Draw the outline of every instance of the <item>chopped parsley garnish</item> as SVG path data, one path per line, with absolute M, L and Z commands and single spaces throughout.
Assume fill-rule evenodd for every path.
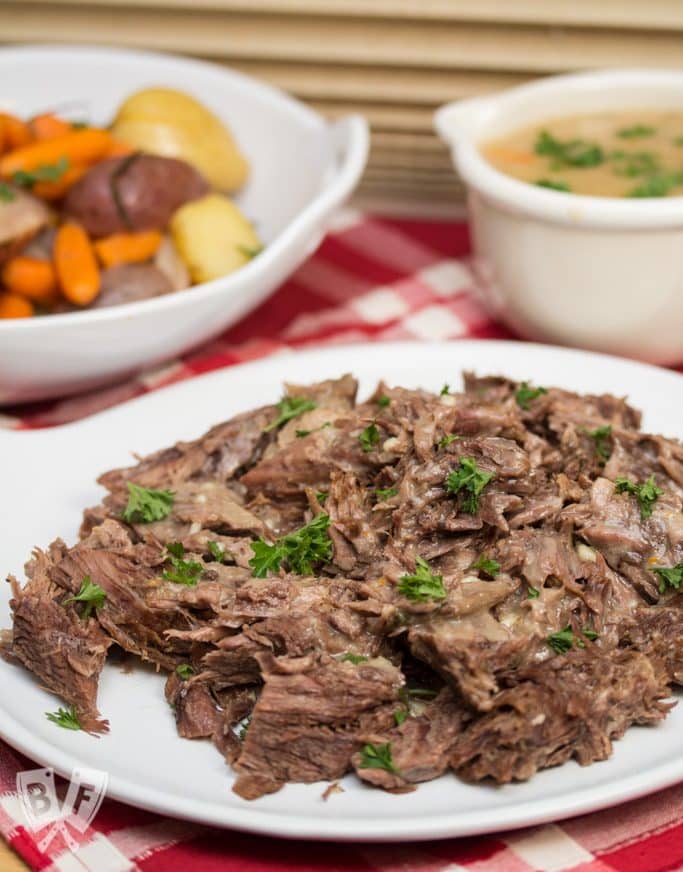
M 11 202 L 16 199 L 16 195 L 12 188 L 4 182 L 0 182 L 0 202 Z
M 351 652 L 346 652 L 340 659 L 341 662 L 349 662 L 355 665 L 357 665 L 368 660 L 368 657 L 362 655 L 358 655 Z
M 59 180 L 70 167 L 69 161 L 66 157 L 62 157 L 54 164 L 40 166 L 30 171 L 20 170 L 13 173 L 12 180 L 15 184 L 25 187 L 31 187 L 37 183 L 46 181 L 51 182 Z
M 191 560 L 187 561 L 182 558 L 185 553 L 184 547 L 180 542 L 168 543 L 166 547 L 169 554 L 169 560 L 172 566 L 172 570 L 164 570 L 161 575 L 164 579 L 174 583 L 189 586 L 195 586 L 203 572 L 204 568 L 202 564 L 196 561 Z
M 579 648 L 585 648 L 585 643 L 581 637 L 574 634 L 570 625 L 568 625 L 560 631 L 549 635 L 546 639 L 547 643 L 556 653 L 561 654 L 568 652 L 574 644 Z M 590 628 L 585 627 L 580 631 L 584 637 L 592 641 L 598 638 L 598 634 Z
M 238 736 L 241 741 L 244 741 L 250 725 L 251 721 L 251 714 L 245 718 L 240 727 Z
M 244 245 L 237 245 L 236 247 L 238 251 L 246 257 L 251 260 L 261 253 L 265 248 L 261 245 L 250 246 Z
M 127 486 L 129 496 L 127 504 L 121 515 L 122 519 L 130 523 L 149 523 L 165 519 L 169 515 L 174 499 L 174 493 L 169 490 L 157 490 L 145 488 L 128 481 Z
M 371 452 L 380 439 L 380 434 L 377 427 L 374 423 L 370 423 L 359 435 L 359 439 L 363 452 L 367 453 Z
M 77 731 L 82 729 L 81 725 L 73 705 L 65 709 L 60 707 L 57 712 L 51 713 L 45 713 L 48 720 L 65 729 Z
M 472 458 L 462 457 L 459 462 L 459 467 L 451 472 L 445 480 L 445 487 L 449 494 L 457 494 L 462 490 L 465 494 L 462 504 L 463 511 L 469 514 L 475 514 L 478 509 L 480 495 L 488 483 L 496 477 L 494 473 L 480 469 Z
M 393 715 L 396 726 L 402 725 L 408 717 L 408 713 L 405 709 L 401 708 L 394 711 Z
M 229 555 L 217 542 L 213 541 L 208 541 L 208 547 L 209 551 L 214 560 L 219 563 L 223 563 Z
M 106 598 L 106 593 L 103 588 L 97 584 L 92 582 L 91 578 L 88 574 L 84 578 L 79 591 L 77 594 L 66 599 L 63 604 L 65 605 L 70 603 L 81 602 L 86 603 L 82 616 L 84 620 L 88 619 L 93 609 L 99 609 L 104 605 Z
M 484 555 L 481 555 L 477 561 L 473 563 L 471 568 L 484 573 L 494 578 L 495 578 L 500 571 L 500 565 L 497 561 L 488 558 Z
M 661 169 L 659 158 L 655 153 L 647 151 L 638 151 L 638 152 L 619 150 L 614 150 L 609 155 L 609 159 L 614 165 L 614 171 L 616 175 L 632 178 L 651 175 L 660 171 Z
M 667 586 L 675 590 L 679 590 L 683 581 L 683 563 L 679 563 L 674 567 L 653 566 L 651 570 L 659 576 L 659 593 L 666 593 Z
M 609 442 L 612 435 L 612 429 L 611 425 L 605 425 L 591 430 L 584 429 L 584 432 L 595 441 L 595 449 L 597 454 L 603 461 L 607 461 L 610 457 L 612 452 Z
M 328 492 L 324 491 L 316 491 L 315 496 L 319 504 L 323 505 L 328 497 Z
M 665 197 L 674 188 L 683 184 L 683 173 L 672 172 L 659 172 L 650 176 L 641 184 L 627 193 L 627 197 L 638 198 L 654 198 Z
M 540 590 L 532 586 L 527 586 L 527 595 L 529 599 L 537 599 L 540 595 Z
M 650 126 L 638 123 L 629 127 L 623 128 L 617 131 L 617 136 L 620 138 L 629 140 L 631 139 L 646 138 L 655 134 L 655 128 Z
M 438 441 L 438 446 L 441 450 L 454 442 L 460 438 L 457 434 L 447 434 Z
M 390 405 L 391 400 L 387 395 L 383 394 L 377 398 L 377 404 L 381 407 L 386 407 Z
M 450 385 L 446 382 L 442 387 L 440 391 L 440 396 L 444 396 L 449 394 L 450 390 Z
M 683 136 L 676 136 L 673 141 L 674 145 L 679 146 L 683 146 Z
M 571 187 L 566 182 L 559 180 L 555 180 L 544 178 L 535 181 L 535 185 L 541 187 L 560 192 L 564 192 L 566 193 L 571 192 Z
M 184 663 L 177 666 L 176 669 L 177 674 L 185 681 L 189 679 L 194 673 L 193 667 L 190 664 Z
M 376 489 L 375 494 L 379 501 L 387 500 L 397 495 L 399 490 L 395 487 L 389 487 L 384 489 Z
M 414 601 L 423 602 L 433 599 L 444 599 L 447 595 L 442 576 L 433 574 L 430 569 L 429 564 L 422 558 L 418 556 L 416 560 L 416 570 L 414 574 L 401 576 L 398 587 L 399 593 Z
M 272 545 L 261 538 L 250 544 L 254 555 L 249 562 L 255 576 L 262 578 L 270 571 L 277 572 L 283 563 L 290 572 L 300 575 L 312 575 L 316 564 L 329 562 L 332 552 L 332 544 L 327 532 L 330 521 L 329 515 L 321 513 L 307 525 L 276 540 Z
M 643 520 L 649 518 L 652 514 L 652 508 L 658 497 L 662 495 L 663 491 L 656 485 L 653 473 L 644 483 L 639 485 L 632 482 L 626 478 L 622 477 L 615 479 L 615 491 L 620 494 L 627 493 L 635 496 L 639 504 L 641 516 Z
M 371 743 L 365 745 L 360 752 L 360 759 L 359 768 L 364 769 L 372 768 L 385 770 L 396 775 L 400 774 L 393 762 L 392 757 L 391 743 L 387 743 L 383 745 L 376 745 Z
M 529 403 L 541 396 L 548 393 L 547 389 L 543 387 L 531 388 L 525 380 L 520 385 L 515 394 L 516 401 L 519 407 L 526 411 L 529 409 Z
M 296 438 L 302 438 L 309 435 L 312 431 L 311 430 L 303 429 L 297 429 L 296 431 L 295 429 L 295 434 Z
M 570 625 L 567 625 L 565 628 L 548 636 L 546 640 L 548 644 L 556 653 L 561 654 L 568 652 L 572 647 L 576 639 Z
M 267 426 L 263 428 L 263 432 L 269 432 L 277 428 L 290 420 L 299 416 L 305 412 L 314 410 L 318 405 L 312 399 L 301 397 L 293 397 L 285 396 L 277 405 L 278 417 Z
M 536 154 L 551 158 L 551 168 L 556 169 L 567 167 L 592 167 L 604 163 L 604 152 L 599 145 L 580 139 L 562 141 L 558 140 L 547 131 L 543 130 L 539 132 L 535 145 Z

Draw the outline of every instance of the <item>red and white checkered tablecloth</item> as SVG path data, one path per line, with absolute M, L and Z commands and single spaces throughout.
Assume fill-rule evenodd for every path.
M 464 872 L 560 872 L 671 872 L 683 869 L 683 784 L 654 795 L 598 813 L 511 833 L 415 844 L 383 845 L 289 842 L 209 828 L 158 816 L 106 799 L 91 827 L 80 837 L 78 854 L 70 854 L 59 836 L 44 853 L 39 850 L 37 839 L 25 826 L 15 790 L 16 772 L 36 767 L 0 741 L 0 833 L 33 869 L 76 870 L 98 872 L 138 869 L 147 872 L 339 872 Z M 382 219 L 345 211 L 318 251 L 269 301 L 218 339 L 178 360 L 121 384 L 83 396 L 0 411 L 0 426 L 20 428 L 46 427 L 75 420 L 162 386 L 218 368 L 313 345 L 358 341 L 407 339 L 510 338 L 510 333 L 492 320 L 478 300 L 468 261 L 468 233 L 465 223 Z

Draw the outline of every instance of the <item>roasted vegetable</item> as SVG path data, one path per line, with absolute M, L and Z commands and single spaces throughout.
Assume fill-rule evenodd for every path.
M 174 242 L 190 273 L 191 278 L 196 282 L 208 281 L 230 273 L 250 260 L 260 250 L 261 245 L 255 230 L 236 205 L 228 198 L 220 194 L 209 194 L 204 197 L 182 207 L 174 214 L 170 225 Z
M 94 308 L 106 307 L 148 299 L 168 293 L 173 291 L 170 281 L 158 268 L 151 264 L 121 264 L 105 270 L 102 274 L 102 280 L 101 291 L 93 305 Z
M 101 263 L 106 267 L 110 267 L 126 263 L 139 263 L 150 260 L 156 253 L 162 241 L 162 234 L 155 230 L 132 233 L 117 233 L 101 239 L 94 243 L 95 250 Z
M 171 284 L 174 291 L 179 291 L 188 288 L 191 284 L 189 272 L 185 263 L 179 254 L 173 242 L 170 237 L 166 236 L 159 247 L 154 259 L 154 265 L 167 277 Z
M 54 244 L 54 259 L 56 272 L 60 288 L 65 298 L 75 305 L 84 306 L 93 302 L 100 289 L 100 273 L 93 247 L 85 231 L 76 223 L 66 223 L 58 229 Z
M 168 158 L 136 153 L 128 156 L 104 160 L 92 168 L 68 193 L 64 208 L 65 213 L 82 224 L 92 237 L 108 236 L 115 233 L 145 230 L 161 230 L 166 226 L 172 213 L 181 205 L 206 193 L 209 187 L 200 174 L 186 162 Z
M 145 152 L 183 159 L 198 169 L 214 188 L 228 192 L 236 190 L 244 184 L 248 171 L 248 165 L 228 130 L 214 114 L 192 97 L 179 91 L 163 88 L 150 88 L 131 95 L 120 107 L 112 127 L 112 133 L 117 139 Z
M 52 216 L 47 206 L 40 200 L 19 188 L 3 184 L 2 190 L 3 194 L 0 198 L 0 264 L 14 255 L 42 229 L 49 224 Z

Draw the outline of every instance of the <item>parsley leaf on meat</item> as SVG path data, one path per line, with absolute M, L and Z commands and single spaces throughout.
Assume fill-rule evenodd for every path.
M 203 572 L 204 567 L 201 563 L 191 560 L 187 561 L 182 558 L 185 552 L 184 546 L 180 543 L 168 543 L 166 547 L 169 554 L 169 560 L 172 566 L 172 570 L 165 570 L 161 573 L 163 578 L 174 583 L 189 586 L 195 586 Z
M 359 439 L 363 452 L 367 453 L 371 452 L 380 439 L 380 434 L 377 427 L 374 423 L 370 423 L 359 435 Z
M 362 655 L 358 655 L 351 652 L 346 652 L 340 659 L 341 662 L 349 662 L 355 665 L 357 665 L 368 660 L 368 657 Z
M 585 648 L 585 643 L 581 637 L 574 634 L 570 625 L 568 625 L 560 631 L 549 635 L 546 639 L 547 643 L 556 653 L 561 654 L 565 653 L 572 648 L 574 644 L 579 648 Z M 582 635 L 587 639 L 593 641 L 598 638 L 598 634 L 592 629 L 588 627 L 583 627 L 581 631 Z
M 636 497 L 640 507 L 641 518 L 644 520 L 648 518 L 652 515 L 652 506 L 663 492 L 656 484 L 654 474 L 653 474 L 642 484 L 638 485 L 623 477 L 618 478 L 614 481 L 616 494 L 628 493 Z
M 391 400 L 387 395 L 381 394 L 377 400 L 377 404 L 381 407 L 389 407 Z
M 533 388 L 529 387 L 528 383 L 524 381 L 517 390 L 515 394 L 516 401 L 519 407 L 526 411 L 529 409 L 529 403 L 539 397 L 548 393 L 547 389 L 543 387 Z
M 322 491 L 316 491 L 315 496 L 319 504 L 323 505 L 328 497 L 328 492 Z
M 308 524 L 299 529 L 280 538 L 271 545 L 261 538 L 250 544 L 254 555 L 249 562 L 255 577 L 265 578 L 269 571 L 277 572 L 283 563 L 290 572 L 300 575 L 311 575 L 317 563 L 329 562 L 332 551 L 332 544 L 327 532 L 330 520 L 329 515 L 321 513 Z
M 547 643 L 556 653 L 561 654 L 568 652 L 572 647 L 576 638 L 569 624 L 565 628 L 550 635 L 546 639 Z
M 208 548 L 210 553 L 216 562 L 223 563 L 229 555 L 216 541 L 208 541 Z
M 442 387 L 440 391 L 440 396 L 444 396 L 449 394 L 450 390 L 450 385 L 446 382 Z
M 184 663 L 177 666 L 176 669 L 177 674 L 185 681 L 189 679 L 194 673 L 194 670 L 192 666 L 186 663 Z
M 394 774 L 400 774 L 393 762 L 392 756 L 391 743 L 387 743 L 383 745 L 376 745 L 371 743 L 365 745 L 360 752 L 360 758 L 359 768 L 364 769 L 371 768 L 382 769 Z
M 313 400 L 303 397 L 293 397 L 285 396 L 277 405 L 278 417 L 272 422 L 263 428 L 263 432 L 269 432 L 277 428 L 290 420 L 299 416 L 305 412 L 314 410 L 318 405 Z
M 440 449 L 444 448 L 460 438 L 457 434 L 447 434 L 439 440 L 438 445 Z
M 654 566 L 650 569 L 659 576 L 659 592 L 663 594 L 666 590 L 667 586 L 675 590 L 679 590 L 683 581 L 683 563 L 680 563 L 673 567 Z
M 466 493 L 462 506 L 463 511 L 469 514 L 475 514 L 478 509 L 480 495 L 488 483 L 496 477 L 494 473 L 480 469 L 472 458 L 462 457 L 459 462 L 459 467 L 451 472 L 445 480 L 445 487 L 449 494 L 458 494 L 461 490 Z
M 535 145 L 536 154 L 551 158 L 551 168 L 556 169 L 567 167 L 590 167 L 597 166 L 603 163 L 605 159 L 603 149 L 597 144 L 578 139 L 563 141 L 558 140 L 546 130 L 539 132 Z
M 493 578 L 495 578 L 500 571 L 500 565 L 497 561 L 488 558 L 484 555 L 481 555 L 475 563 L 473 563 L 471 568 L 485 573 Z
M 408 712 L 404 709 L 397 709 L 393 714 L 394 719 L 396 726 L 400 726 L 404 723 L 408 716 Z
M 540 590 L 531 586 L 527 586 L 527 595 L 529 599 L 537 599 L 540 595 Z
M 174 493 L 169 490 L 157 490 L 144 488 L 131 482 L 126 482 L 129 495 L 127 504 L 121 515 L 122 519 L 130 523 L 149 523 L 165 519 L 169 515 L 174 499 Z
M 430 569 L 429 565 L 422 557 L 416 557 L 416 570 L 414 574 L 401 576 L 398 587 L 399 593 L 414 601 L 423 602 L 430 600 L 444 599 L 447 595 L 442 576 L 433 574 Z
M 88 619 L 93 609 L 99 609 L 104 605 L 106 598 L 106 593 L 103 588 L 97 584 L 92 582 L 90 575 L 84 577 L 79 591 L 77 594 L 66 599 L 63 604 L 79 602 L 85 603 L 85 607 L 82 616 L 84 620 Z
M 390 487 L 383 489 L 376 489 L 375 494 L 379 501 L 384 501 L 398 494 L 398 489 L 395 487 Z
M 81 725 L 73 705 L 65 709 L 60 707 L 56 713 L 45 713 L 48 720 L 65 729 L 77 731 L 82 729 Z
M 610 457 L 612 452 L 609 442 L 612 435 L 612 429 L 611 425 L 604 425 L 593 430 L 583 429 L 584 433 L 594 440 L 596 453 L 603 461 L 607 461 Z

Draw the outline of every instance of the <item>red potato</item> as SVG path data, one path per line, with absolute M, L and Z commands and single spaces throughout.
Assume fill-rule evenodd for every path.
M 193 167 L 181 160 L 137 153 L 132 155 L 104 160 L 92 168 L 70 189 L 64 204 L 65 214 L 82 225 L 91 237 L 97 238 L 115 233 L 165 228 L 173 212 L 186 202 L 199 198 L 208 192 L 209 187 L 205 180 Z

